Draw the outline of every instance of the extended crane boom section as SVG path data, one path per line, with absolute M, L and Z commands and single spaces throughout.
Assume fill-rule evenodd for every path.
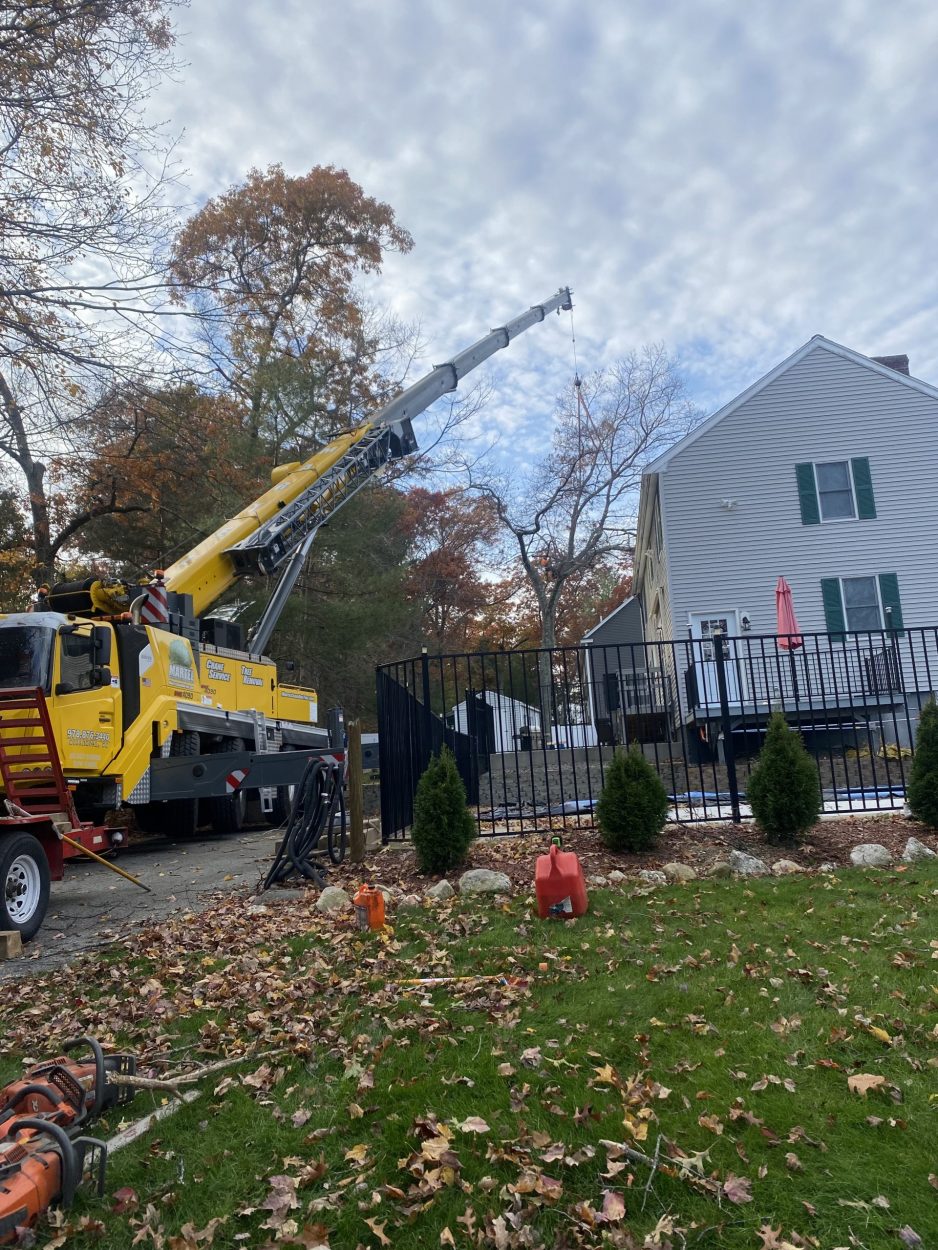
M 201 543 L 166 572 L 166 588 L 193 595 L 193 611 L 201 614 L 241 575 L 258 572 L 273 574 L 304 546 L 317 528 L 389 461 L 417 450 L 410 422 L 444 394 L 454 391 L 463 377 L 534 324 L 541 322 L 553 311 L 572 308 L 570 288 L 561 288 L 553 297 L 491 332 L 447 363 L 439 365 L 354 430 L 340 436 L 304 463 L 285 467 L 275 487 Z M 268 635 L 276 621 L 267 624 L 262 632 Z
M 268 575 L 274 573 L 306 539 L 322 525 L 378 471 L 391 461 L 410 454 L 418 448 L 409 419 L 389 425 L 378 425 L 344 453 L 336 463 L 273 518 L 249 537 L 227 549 L 238 574 L 258 572 Z

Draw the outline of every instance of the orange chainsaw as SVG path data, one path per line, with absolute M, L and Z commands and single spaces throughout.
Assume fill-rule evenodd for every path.
M 107 1110 L 130 1101 L 135 1092 L 133 1087 L 113 1084 L 109 1078 L 112 1074 L 133 1075 L 137 1063 L 133 1056 L 122 1054 L 105 1056 L 99 1043 L 88 1036 L 65 1043 L 63 1055 L 34 1067 L 21 1078 L 0 1089 L 0 1246 L 12 1242 L 54 1203 L 69 1208 L 87 1167 L 96 1174 L 98 1192 L 103 1195 L 107 1153 L 105 1142 L 81 1134 L 81 1128 Z M 80 1049 L 90 1053 L 81 1061 L 67 1056 Z

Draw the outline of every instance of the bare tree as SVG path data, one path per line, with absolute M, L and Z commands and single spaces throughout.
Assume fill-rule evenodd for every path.
M 172 67 L 171 0 L 0 0 L 0 450 L 26 478 L 37 583 L 50 577 L 55 554 L 54 523 L 46 478 L 47 460 L 69 453 L 72 421 L 80 418 L 107 376 L 153 370 L 153 315 L 166 289 L 156 256 L 168 233 L 171 211 L 165 204 L 169 147 L 161 131 L 146 122 L 143 107 L 156 81 Z M 87 505 L 78 500 L 63 524 L 75 526 Z
M 555 647 L 558 606 L 566 588 L 609 560 L 625 563 L 634 544 L 634 515 L 643 466 L 696 420 L 674 362 L 660 345 L 647 346 L 581 382 L 558 400 L 555 424 L 549 452 L 525 474 L 493 471 L 485 462 L 466 467 L 471 488 L 491 500 L 508 547 L 513 548 L 539 608 L 542 647 Z M 549 666 L 545 666 L 541 685 L 550 686 Z

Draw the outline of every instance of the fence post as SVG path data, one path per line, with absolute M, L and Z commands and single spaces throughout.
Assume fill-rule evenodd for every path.
M 350 851 L 350 863 L 357 864 L 363 862 L 365 855 L 365 845 L 363 821 L 363 782 L 361 728 L 361 721 L 357 717 L 349 722 L 347 727 L 348 747 L 348 792 Z
M 432 754 L 432 720 L 430 679 L 428 649 L 423 646 L 421 656 L 422 698 L 421 735 L 422 743 L 422 757 L 420 771 L 421 775 L 428 764 Z
M 741 820 L 739 793 L 729 708 L 728 691 L 725 668 L 726 656 L 724 649 L 725 637 L 718 629 L 712 635 L 721 713 L 721 728 L 722 732 L 724 761 L 727 771 L 733 821 L 738 824 Z

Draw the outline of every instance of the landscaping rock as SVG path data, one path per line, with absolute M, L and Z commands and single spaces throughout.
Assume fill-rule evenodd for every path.
M 772 864 L 772 873 L 775 875 L 788 875 L 802 871 L 801 865 L 789 859 L 782 858 Z
M 689 881 L 697 879 L 697 872 L 691 867 L 681 863 L 674 862 L 665 864 L 662 871 L 666 879 L 671 882 L 680 882 Z
M 475 869 L 466 871 L 459 879 L 459 889 L 461 893 L 481 893 L 504 894 L 511 894 L 511 880 L 506 874 L 486 869 Z
M 667 884 L 667 878 L 664 872 L 657 870 L 652 870 L 644 869 L 639 871 L 638 876 L 644 883 L 655 885 L 662 885 Z
M 443 879 L 431 887 L 426 892 L 426 897 L 438 901 L 444 901 L 453 897 L 455 893 L 454 889 L 447 879 Z
M 916 862 L 927 859 L 936 858 L 936 853 L 915 837 L 910 837 L 907 842 L 901 857 L 904 862 Z
M 608 881 L 610 885 L 617 885 L 621 884 L 627 880 L 626 874 L 618 870 L 614 870 L 608 874 Z
M 607 877 L 602 875 L 592 875 L 587 880 L 587 884 L 595 888 L 604 888 L 608 886 L 609 882 Z
M 818 870 L 823 873 L 833 873 L 837 871 L 839 867 L 835 864 L 830 862 L 825 862 L 820 865 Z
M 730 854 L 729 861 L 731 869 L 740 876 L 749 877 L 768 875 L 770 870 L 767 864 L 759 858 L 734 849 Z
M 419 895 L 413 894 L 401 896 L 397 904 L 398 909 L 403 910 L 420 908 L 421 904 L 421 899 Z
M 707 875 L 713 878 L 728 878 L 732 875 L 733 869 L 729 862 L 722 860 L 717 860 L 712 863 L 707 871 Z
M 315 905 L 319 912 L 326 914 L 346 909 L 352 906 L 351 898 L 345 890 L 336 886 L 327 886 L 322 891 Z
M 856 846 L 850 852 L 851 863 L 857 866 L 872 867 L 889 867 L 893 861 L 893 857 L 888 849 L 880 844 L 870 843 Z

